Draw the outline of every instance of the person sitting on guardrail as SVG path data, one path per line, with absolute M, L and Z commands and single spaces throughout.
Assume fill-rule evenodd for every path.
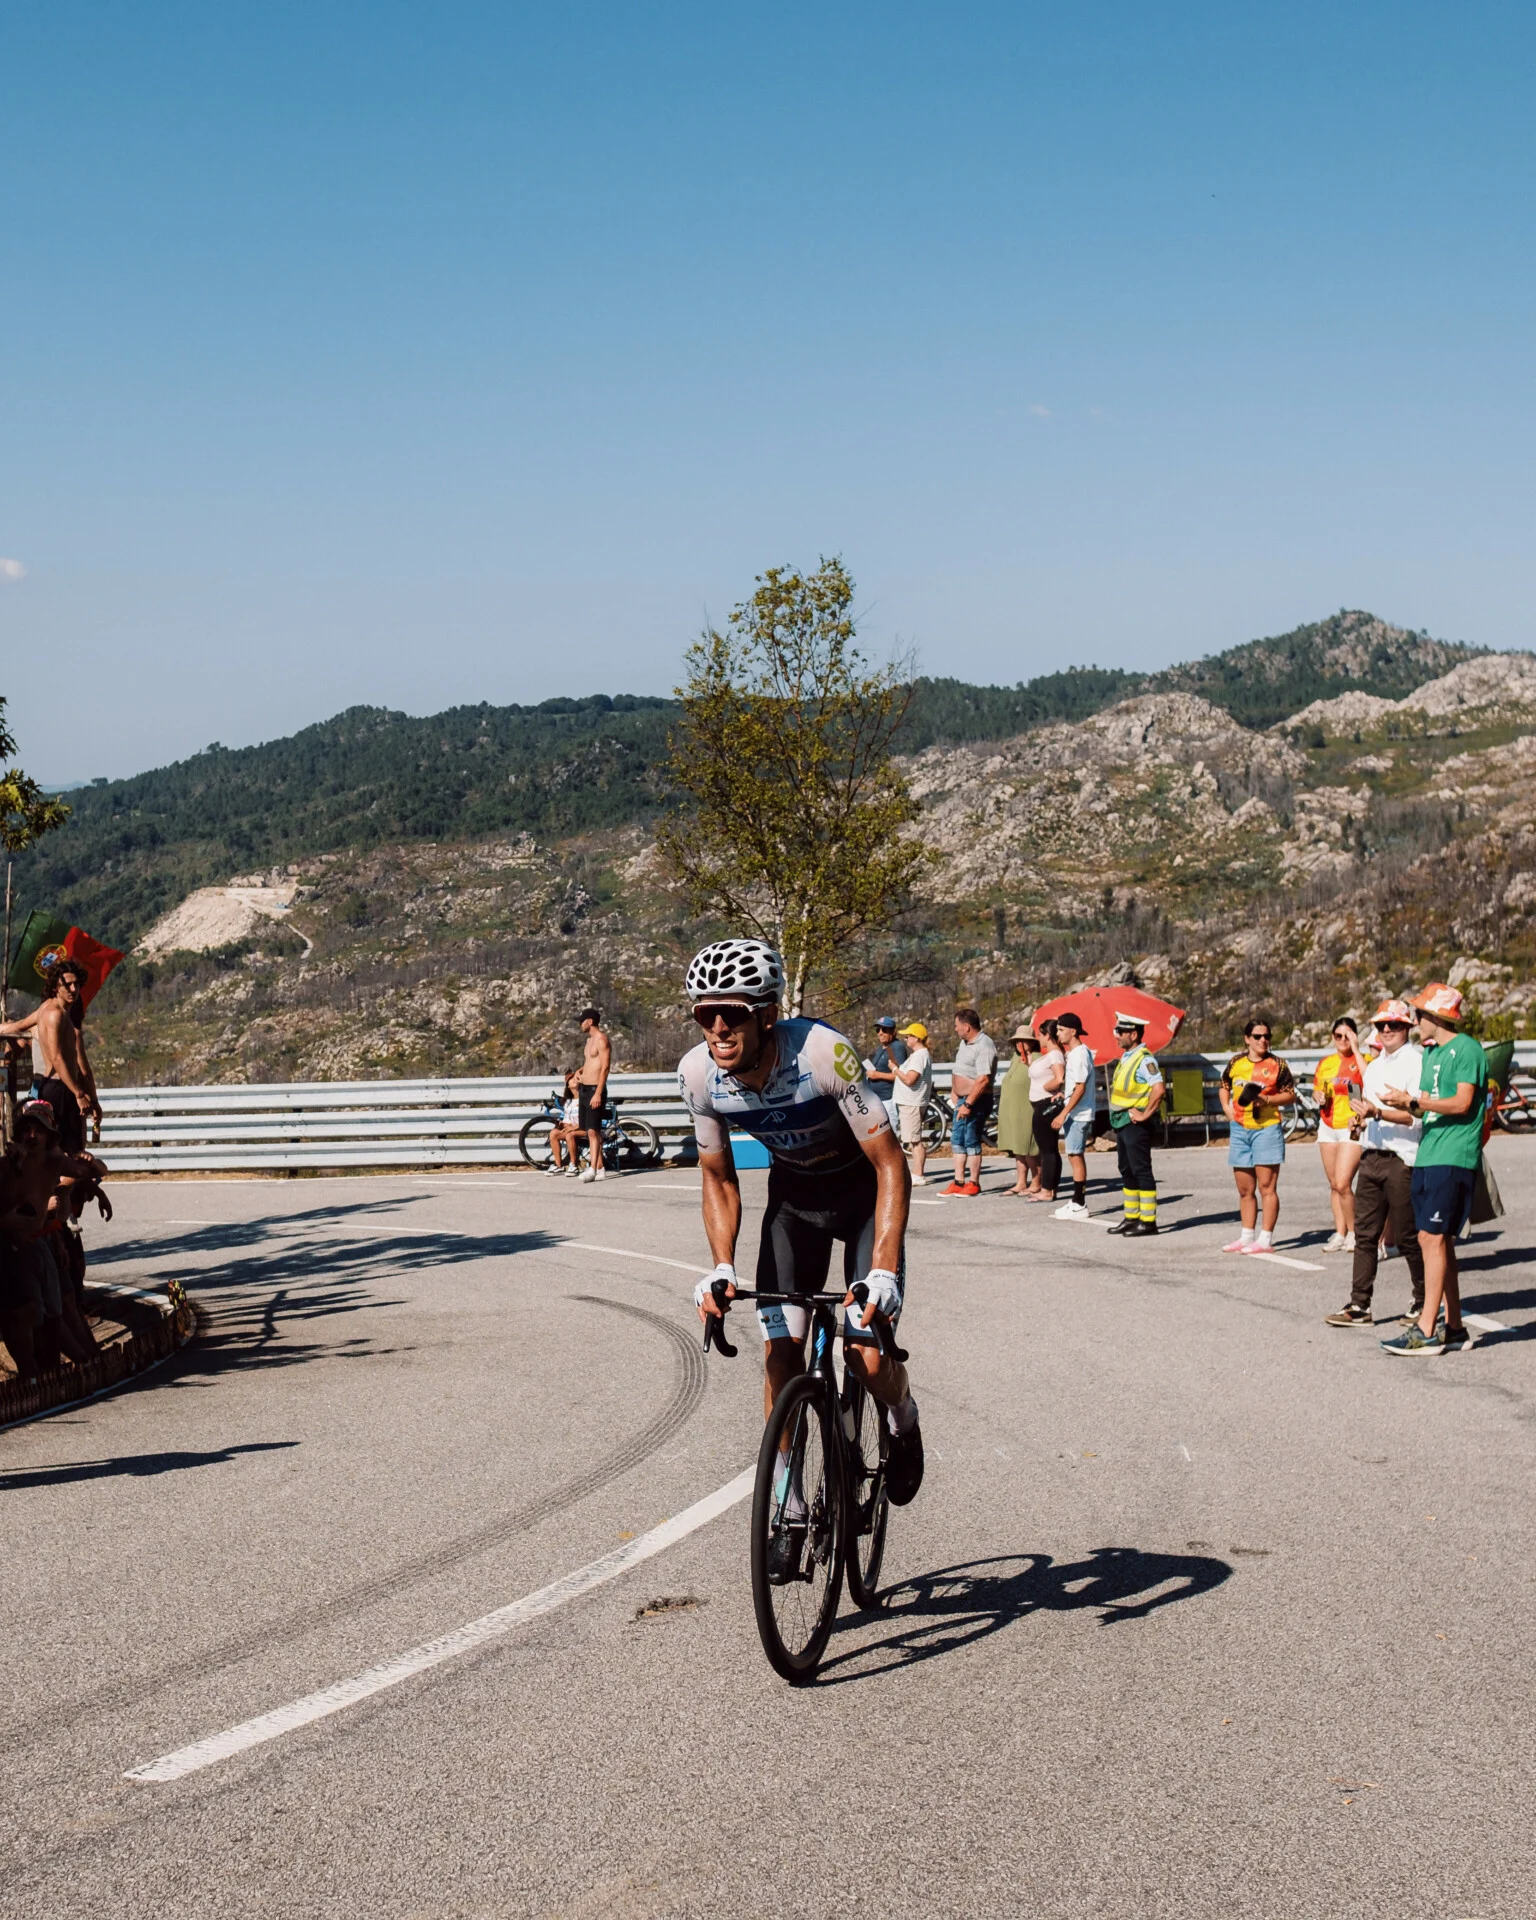
M 23 1379 L 57 1367 L 61 1354 L 80 1364 L 91 1357 L 96 1345 L 79 1312 L 67 1266 L 44 1241 L 56 1237 L 61 1209 L 72 1184 L 99 1200 L 108 1218 L 111 1212 L 98 1184 L 109 1170 L 90 1153 L 68 1154 L 59 1149 L 57 1120 L 49 1102 L 29 1101 L 18 1117 L 15 1140 L 0 1158 L 0 1333 Z
M 549 1137 L 551 1158 L 545 1173 L 555 1176 L 575 1177 L 579 1170 L 579 1144 L 582 1134 L 580 1124 L 579 1069 L 573 1067 L 565 1073 L 561 1124 L 551 1127 Z M 563 1157 L 569 1152 L 569 1165 Z

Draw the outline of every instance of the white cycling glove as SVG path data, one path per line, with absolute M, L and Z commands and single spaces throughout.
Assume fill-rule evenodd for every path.
M 721 1280 L 735 1286 L 739 1280 L 733 1265 L 729 1263 L 719 1263 L 712 1273 L 702 1278 L 695 1288 L 693 1298 L 697 1310 L 704 1310 L 707 1301 L 712 1301 L 714 1285 Z
M 868 1295 L 865 1312 L 858 1324 L 866 1328 L 876 1311 L 890 1320 L 900 1308 L 902 1300 L 898 1276 L 889 1270 L 873 1269 L 862 1279 Z

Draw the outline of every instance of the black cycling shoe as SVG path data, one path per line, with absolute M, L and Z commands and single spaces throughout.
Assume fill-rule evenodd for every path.
M 924 1471 L 924 1453 L 919 1423 L 915 1422 L 906 1434 L 891 1434 L 886 1465 L 886 1491 L 892 1504 L 902 1506 L 909 1503 L 916 1495 L 921 1485 Z
M 766 1574 L 769 1585 L 781 1586 L 789 1584 L 800 1578 L 800 1560 L 807 1533 L 804 1525 L 783 1524 L 774 1533 L 769 1543 L 766 1562 Z

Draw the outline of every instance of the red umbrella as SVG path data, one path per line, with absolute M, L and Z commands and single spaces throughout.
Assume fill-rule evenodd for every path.
M 1036 1022 L 1071 1011 L 1084 1021 L 1086 1043 L 1091 1046 L 1096 1064 L 1105 1064 L 1118 1058 L 1122 1050 L 1113 1033 L 1116 1018 L 1127 1014 L 1145 1023 L 1144 1043 L 1156 1053 L 1171 1043 L 1185 1019 L 1185 1011 L 1132 986 L 1090 987 L 1041 1005 L 1034 1017 Z

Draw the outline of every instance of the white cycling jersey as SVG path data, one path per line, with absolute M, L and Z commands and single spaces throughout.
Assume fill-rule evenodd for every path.
M 703 1042 L 685 1055 L 679 1066 L 680 1093 L 693 1121 L 700 1152 L 723 1151 L 733 1127 L 749 1133 L 761 1141 L 776 1163 L 800 1173 L 820 1175 L 840 1172 L 864 1160 L 861 1143 L 891 1129 L 884 1099 L 867 1080 L 861 1056 L 846 1037 L 827 1024 L 807 1017 L 778 1020 L 772 1031 L 778 1050 L 775 1066 L 761 1091 L 747 1087 L 715 1064 Z

